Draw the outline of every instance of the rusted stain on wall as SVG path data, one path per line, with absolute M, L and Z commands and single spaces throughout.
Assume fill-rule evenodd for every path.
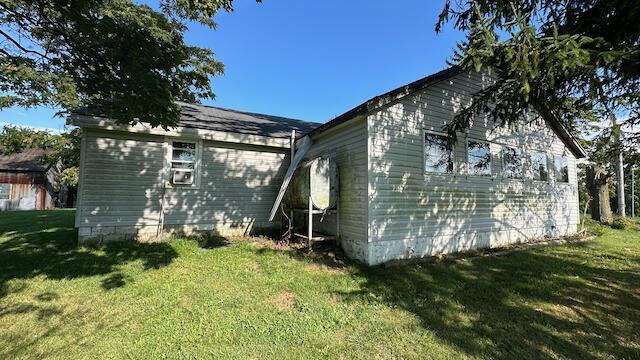
M 47 208 L 47 198 L 46 177 L 43 173 L 33 172 L 24 173 L 0 172 L 0 183 L 11 184 L 11 187 L 8 200 L 0 200 L 0 210 L 21 209 L 25 210 L 30 209 L 39 210 L 43 210 Z
M 19 184 L 45 184 L 46 176 L 42 173 L 34 172 L 26 173 L 0 172 L 0 183 Z

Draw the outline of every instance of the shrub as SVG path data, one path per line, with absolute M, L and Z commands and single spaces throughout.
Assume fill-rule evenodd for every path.
M 636 228 L 636 224 L 630 219 L 625 217 L 615 216 L 609 225 L 613 228 L 616 229 L 622 230 L 627 229 L 632 229 Z
M 600 224 L 596 224 L 596 225 L 592 227 L 592 231 L 594 235 L 599 236 L 603 236 L 606 231 L 605 226 L 604 226 Z

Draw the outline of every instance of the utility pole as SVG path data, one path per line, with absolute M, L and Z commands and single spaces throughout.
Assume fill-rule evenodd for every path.
M 622 217 L 626 216 L 625 192 L 624 175 L 624 167 L 623 156 L 620 150 L 616 150 L 616 159 L 617 181 L 617 185 L 618 207 L 618 215 Z
M 631 217 L 635 217 L 635 166 L 633 163 L 631 166 Z
M 615 115 L 610 111 L 610 119 L 612 126 L 613 144 L 614 148 L 615 164 L 617 185 L 618 215 L 622 217 L 626 216 L 625 192 L 624 183 L 624 161 L 622 151 L 622 145 L 621 141 L 622 133 L 621 128 L 617 122 Z

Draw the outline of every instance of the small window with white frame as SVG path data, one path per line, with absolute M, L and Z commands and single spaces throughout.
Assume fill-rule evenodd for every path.
M 535 151 L 531 153 L 531 164 L 533 175 L 533 180 L 540 181 L 548 181 L 548 168 L 547 157 L 546 153 L 542 152 L 537 152 Z
M 503 167 L 502 171 L 504 178 L 517 179 L 521 179 L 523 176 L 523 162 L 521 150 L 517 148 L 509 146 L 502 146 L 502 163 Z
M 171 184 L 176 185 L 183 185 L 190 186 L 195 185 L 196 178 L 198 151 L 196 142 L 180 141 L 171 141 Z
M 0 200 L 10 200 L 11 184 L 3 183 L 1 184 L 0 185 Z
M 482 141 L 472 140 L 467 141 L 467 151 L 468 173 L 469 175 L 484 176 L 492 176 L 492 161 L 490 143 Z
M 562 156 L 556 155 L 554 159 L 555 171 L 555 178 L 557 182 L 564 183 L 568 183 L 569 181 L 568 164 L 566 156 Z
M 446 135 L 429 132 L 425 132 L 424 143 L 424 158 L 425 172 L 441 174 L 450 173 L 453 171 L 453 153 L 449 139 Z

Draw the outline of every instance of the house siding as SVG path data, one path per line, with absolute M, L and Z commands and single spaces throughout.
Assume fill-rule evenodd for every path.
M 493 247 L 544 236 L 566 235 L 576 231 L 579 216 L 575 157 L 549 127 L 538 124 L 522 126 L 516 130 L 503 128 L 493 130 L 484 118 L 478 117 L 466 135 L 461 133 L 454 149 L 454 173 L 444 175 L 424 174 L 424 130 L 442 131 L 442 126 L 453 119 L 455 113 L 469 103 L 471 94 L 482 89 L 491 80 L 485 75 L 464 73 L 433 85 L 369 115 L 367 121 L 369 163 L 368 170 L 368 196 L 369 200 L 368 221 L 369 230 L 368 263 L 376 264 L 395 259 L 426 256 L 475 248 Z M 492 164 L 492 177 L 466 175 L 466 139 L 486 140 L 491 142 Z M 525 175 L 523 179 L 507 179 L 502 177 L 501 144 L 520 147 L 525 159 L 524 163 Z M 551 181 L 541 182 L 532 180 L 529 156 L 533 150 L 547 152 Z M 556 183 L 553 174 L 553 155 L 566 155 L 569 173 L 569 183 Z
M 81 240 L 115 240 L 157 235 L 160 231 L 174 230 L 182 232 L 201 231 L 214 231 L 225 235 L 234 233 L 255 231 L 260 228 L 278 226 L 278 223 L 268 223 L 268 215 L 289 161 L 287 149 L 208 141 L 202 143 L 198 185 L 193 188 L 163 186 L 168 178 L 166 159 L 168 147 L 165 142 L 177 138 L 86 129 L 82 145 L 81 176 L 76 222 Z
M 368 258 L 367 247 L 367 147 L 366 118 L 362 117 L 352 120 L 348 123 L 325 132 L 313 139 L 313 144 L 308 153 L 307 158 L 311 159 L 320 156 L 331 156 L 337 163 L 339 176 L 338 219 L 333 215 L 326 216 L 324 221 L 326 228 L 335 231 L 337 219 L 339 223 L 339 234 L 341 245 L 348 256 L 366 262 Z

